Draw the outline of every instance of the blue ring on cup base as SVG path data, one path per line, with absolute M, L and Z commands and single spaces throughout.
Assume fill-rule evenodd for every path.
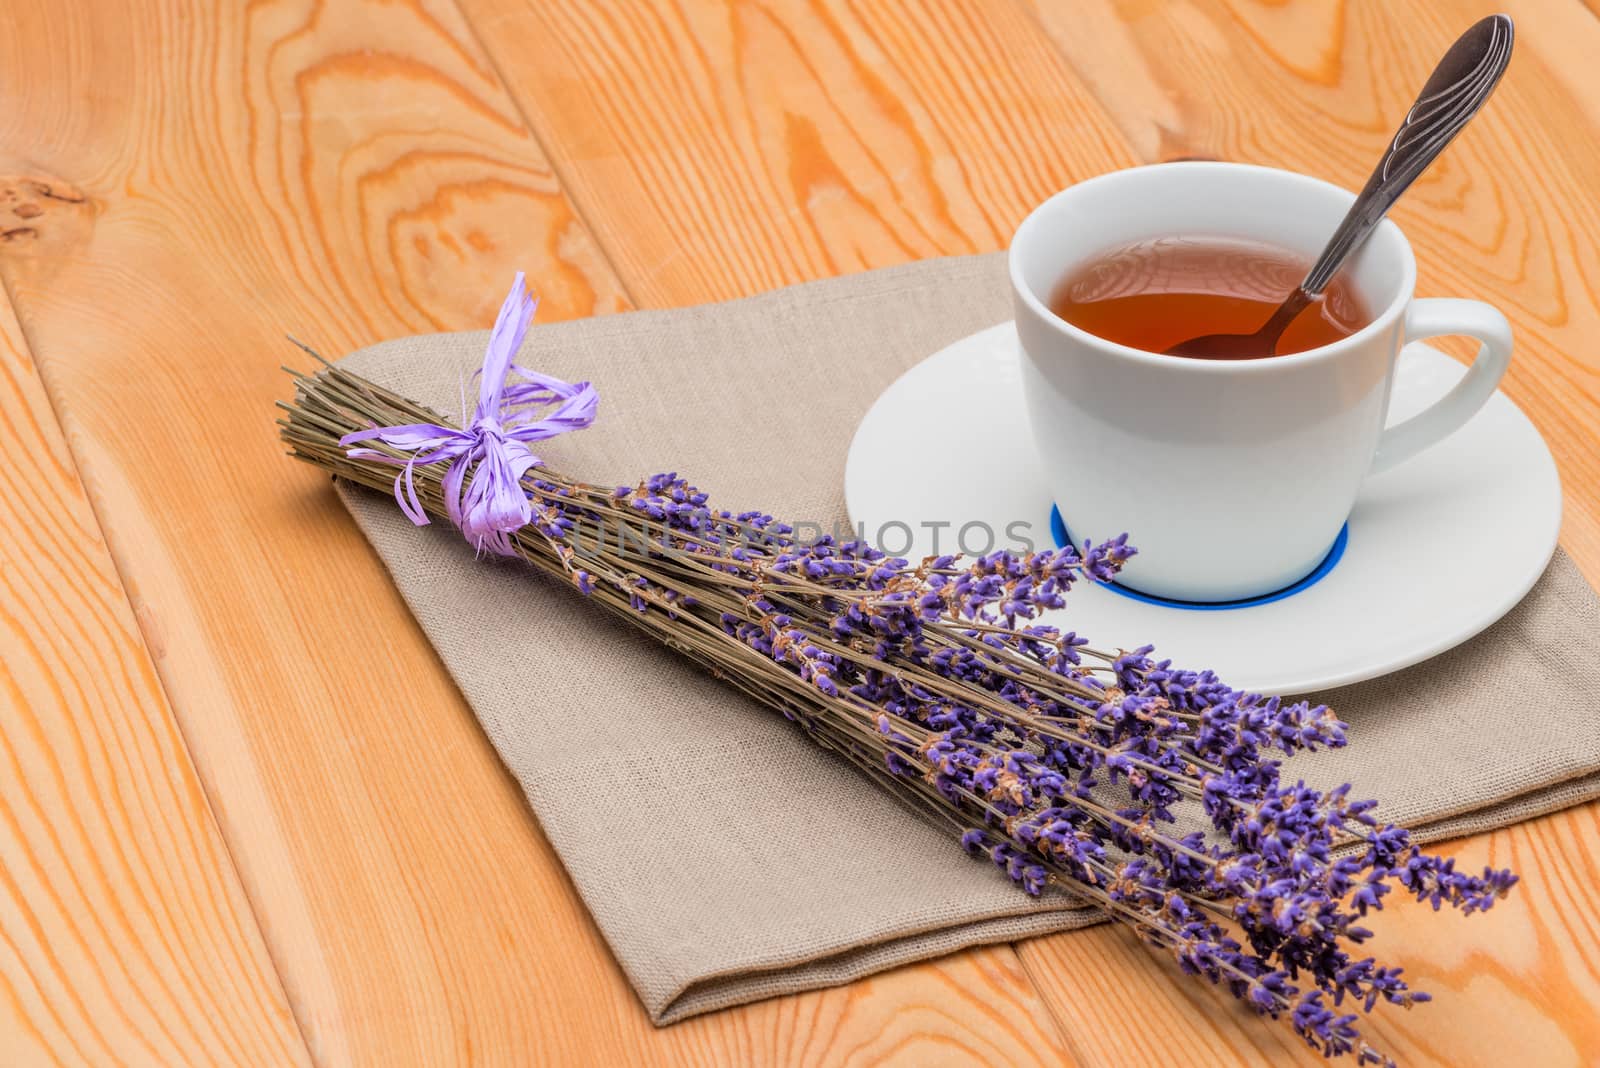
M 1211 602 L 1188 601 L 1146 594 L 1117 582 L 1099 583 L 1105 589 L 1131 599 L 1158 606 L 1197 611 L 1221 611 L 1257 606 L 1288 598 L 1312 586 L 1329 574 L 1342 558 L 1348 543 L 1348 524 L 1344 524 L 1328 553 L 1314 570 L 1296 583 L 1273 592 L 1253 597 L 1227 601 Z M 1058 549 L 1074 544 L 1057 507 L 1053 503 L 1050 518 L 1051 532 Z

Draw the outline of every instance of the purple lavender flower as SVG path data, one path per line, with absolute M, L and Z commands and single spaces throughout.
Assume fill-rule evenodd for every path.
M 369 410 L 372 396 L 336 368 L 308 381 L 299 403 L 316 413 L 290 440 L 336 472 L 387 489 L 386 463 L 403 466 L 392 487 L 408 515 L 447 514 L 481 547 L 523 556 L 783 714 L 811 737 L 952 829 L 969 852 L 985 857 L 1030 895 L 1065 888 L 1095 902 L 1173 956 L 1182 971 L 1223 987 L 1261 1014 L 1286 1019 L 1309 1045 L 1326 1054 L 1381 1060 L 1356 1033 L 1358 1015 L 1386 1002 L 1407 1007 L 1429 999 L 1361 949 L 1372 937 L 1360 922 L 1396 893 L 1468 914 L 1489 908 L 1517 882 L 1508 871 L 1462 872 L 1451 860 L 1426 853 L 1344 785 L 1327 791 L 1283 779 L 1279 756 L 1346 743 L 1344 725 L 1325 707 L 1236 691 L 1210 673 L 1177 667 L 1148 648 L 1105 650 L 1039 621 L 1040 614 L 1060 608 L 1078 581 L 1108 582 L 1135 552 L 1126 539 L 1038 552 L 900 560 L 856 539 L 797 539 L 793 528 L 762 512 L 717 510 L 700 490 L 671 471 L 612 489 L 575 481 L 539 466 L 526 446 L 544 432 L 518 405 L 554 404 L 561 420 L 583 419 L 593 403 L 535 375 L 504 385 L 527 310 L 514 293 L 501 317 L 471 431 L 411 423 L 376 431 L 350 426 L 349 410 Z M 388 450 L 347 447 L 373 439 Z M 321 402 L 320 389 L 351 391 Z

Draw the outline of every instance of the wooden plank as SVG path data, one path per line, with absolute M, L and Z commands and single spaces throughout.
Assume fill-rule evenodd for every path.
M 1050 1020 L 1008 947 L 963 954 L 843 989 L 787 998 L 658 1031 L 651 1028 L 537 826 L 373 556 L 318 475 L 283 459 L 269 424 L 290 331 L 330 353 L 408 332 L 485 326 L 514 267 L 538 279 L 547 320 L 617 310 L 627 301 L 458 12 L 446 2 L 316 4 L 306 0 L 214 5 L 147 0 L 120 5 L 61 1 L 10 4 L 0 61 L 0 188 L 19 191 L 37 209 L 0 244 L 0 261 L 191 750 L 312 1051 L 320 1063 L 787 1063 L 980 1060 L 1033 1063 L 1063 1059 Z
M 1592 194 L 1593 175 L 1600 174 L 1600 77 L 1591 60 L 1600 52 L 1600 22 L 1570 1 L 1262 5 L 1214 2 L 1159 9 L 1143 3 L 1097 0 L 1071 9 L 1037 1 L 1038 18 L 1145 160 L 1190 156 L 1243 160 L 1313 173 L 1358 188 L 1434 62 L 1455 35 L 1480 16 L 1505 8 L 1518 21 L 1518 49 L 1509 74 L 1485 112 L 1393 212 L 1418 251 L 1420 293 L 1477 296 L 1499 305 L 1514 322 L 1519 347 L 1505 388 L 1541 428 L 1558 460 L 1567 496 L 1562 542 L 1592 582 L 1600 581 L 1600 358 L 1592 345 L 1600 320 L 1600 218 Z M 1370 1031 L 1375 1042 L 1408 1064 L 1485 1065 L 1513 1051 L 1529 1064 L 1582 1064 L 1600 1047 L 1600 906 L 1582 889 L 1600 880 L 1600 806 L 1590 805 L 1455 845 L 1462 864 L 1508 863 L 1525 877 L 1516 894 L 1493 913 L 1458 925 L 1418 905 L 1391 910 L 1377 925 L 1376 949 L 1440 998 L 1414 1014 L 1380 1013 Z M 1192 1059 L 1311 1064 L 1321 1059 L 1203 990 L 1174 988 L 1163 964 L 1109 930 L 1026 943 L 1019 950 L 1087 1064 L 1125 1063 L 1137 1051 L 1183 1052 Z M 1153 1007 L 1134 1021 L 1117 1010 L 1131 1002 Z
M 308 1064 L 309 1059 L 262 938 L 153 669 L 150 657 L 8 300 L 0 292 L 0 453 L 8 458 L 7 492 L 0 494 L 0 933 L 0 1064 L 94 1063 L 159 1065 Z M 0 194 L 0 231 L 26 223 L 32 202 Z
M 484 43 L 630 292 L 645 307 L 667 307 L 746 295 L 779 285 L 921 258 L 998 249 L 1030 206 L 1072 181 L 1134 162 L 1119 133 L 1023 13 L 1007 4 L 960 0 L 926 4 L 715 4 L 688 2 L 461 0 Z
M 997 249 L 1033 203 L 1075 179 L 1132 162 L 1204 155 L 1281 164 L 1358 186 L 1443 45 L 1487 6 L 1409 4 L 1402 15 L 1377 4 L 1040 4 L 1027 15 L 1049 30 L 1059 54 L 1043 55 L 1039 34 L 1008 5 L 949 2 L 925 5 L 645 5 L 461 0 L 627 287 L 645 304 L 671 305 L 733 296 L 785 282 L 928 255 Z M 1594 206 L 1580 176 L 1596 174 L 1592 84 L 1580 104 L 1572 97 L 1592 63 L 1557 72 L 1552 45 L 1527 43 L 1541 19 L 1594 54 L 1588 28 L 1554 2 L 1514 6 L 1526 29 L 1514 71 L 1484 120 L 1403 203 L 1397 216 L 1419 245 L 1423 292 L 1491 295 L 1518 323 L 1521 350 L 1508 387 L 1555 446 L 1570 496 L 1564 542 L 1593 580 L 1600 576 L 1600 472 L 1594 446 L 1596 284 Z M 1385 917 L 1385 952 L 1457 1004 L 1380 1025 L 1378 1036 L 1414 1055 L 1470 1063 L 1518 1049 L 1523 1031 L 1558 1062 L 1586 1039 L 1596 962 L 1594 908 L 1559 889 L 1596 881 L 1596 857 L 1580 845 L 1597 818 L 1594 806 L 1458 845 L 1463 856 L 1509 858 L 1543 887 L 1526 888 L 1497 914 L 1460 925 L 1406 908 Z M 1019 947 L 1084 1064 L 1124 1063 L 1130 1050 L 1181 1062 L 1294 1055 L 1286 1030 L 1220 1011 L 1120 931 L 1109 928 L 1037 941 Z M 1510 1029 L 1495 1029 L 1504 1001 L 1515 1005 Z M 1200 1017 L 1217 1023 L 1198 1038 L 1190 1026 Z

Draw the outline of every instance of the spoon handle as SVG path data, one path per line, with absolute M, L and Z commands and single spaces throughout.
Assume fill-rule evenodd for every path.
M 1366 184 L 1300 288 L 1311 297 L 1320 294 L 1349 255 L 1359 247 L 1413 180 L 1436 158 L 1488 99 L 1508 65 L 1513 43 L 1513 22 L 1508 16 L 1499 13 L 1480 20 L 1459 37 L 1434 70 Z

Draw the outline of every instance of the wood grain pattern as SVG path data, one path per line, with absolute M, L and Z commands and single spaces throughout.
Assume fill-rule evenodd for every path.
M 27 201 L 29 215 L 0 238 L 0 263 L 151 650 L 312 1054 L 319 1063 L 815 1063 L 1061 1062 L 1052 1022 L 1009 947 L 964 954 L 841 989 L 784 999 L 659 1031 L 651 1028 L 538 828 L 368 548 L 317 475 L 284 460 L 270 426 L 271 403 L 285 393 L 286 330 L 331 353 L 407 332 L 484 326 L 513 267 L 539 280 L 545 319 L 615 311 L 627 301 L 457 10 L 442 0 L 321 4 L 299 0 L 210 5 L 154 0 L 118 5 L 43 0 L 9 5 L 0 63 L 0 199 Z
M 8 301 L 0 293 L 0 450 L 8 459 L 7 493 L 0 494 L 0 994 L 0 1064 L 110 1063 L 153 1065 L 309 1064 L 290 1009 L 153 669 L 152 663 Z M 0 228 L 22 225 L 34 216 L 31 199 L 0 196 Z
M 1021 214 L 1062 184 L 1134 162 L 1118 132 L 1027 17 L 1009 4 L 967 0 L 920 5 L 823 3 L 656 3 L 508 0 L 461 0 L 513 93 L 629 290 L 643 307 L 674 306 L 746 295 L 780 285 L 921 258 L 1002 248 Z
M 1009 4 L 607 4 L 461 0 L 512 90 L 628 288 L 644 303 L 671 305 L 741 295 L 773 284 L 937 253 L 996 249 L 1037 199 L 1083 176 L 1138 161 L 1207 156 L 1277 164 L 1358 186 L 1445 43 L 1489 6 L 1468 4 L 1037 2 L 1023 22 Z M 1485 115 L 1396 212 L 1418 247 L 1422 292 L 1490 296 L 1518 328 L 1519 352 L 1508 387 L 1553 444 L 1570 497 L 1563 541 L 1593 582 L 1600 576 L 1600 455 L 1595 451 L 1599 226 L 1584 177 L 1600 173 L 1595 134 L 1600 28 L 1569 0 L 1512 4 L 1523 32 L 1514 69 Z M 1498 914 L 1459 925 L 1416 908 L 1394 910 L 1382 924 L 1385 952 L 1452 1003 L 1379 1024 L 1377 1036 L 1419 1063 L 1482 1063 L 1524 1050 L 1557 1065 L 1592 1055 L 1599 953 L 1595 902 L 1575 891 L 1600 877 L 1592 839 L 1598 808 L 1594 805 L 1458 845 L 1462 857 L 1508 859 L 1533 883 Z M 1126 1064 L 1131 1054 L 1180 1063 L 1287 1060 L 1304 1053 L 1285 1030 L 1223 1009 L 1120 931 L 1108 928 L 1023 943 L 1018 949 L 1082 1064 Z
M 1276 1060 L 1291 1049 L 1281 1030 L 1230 1014 L 1111 928 L 1035 942 L 991 949 L 652 1031 L 533 822 L 370 554 L 315 477 L 281 462 L 265 422 L 288 329 L 331 351 L 402 332 L 482 325 L 513 265 L 541 279 L 547 318 L 672 304 L 740 295 L 778 284 L 923 256 L 998 248 L 1034 201 L 1075 179 L 1143 159 L 1212 154 L 1278 163 L 1357 182 L 1444 34 L 1479 10 L 1474 5 L 1152 4 L 868 3 L 652 4 L 461 0 L 471 24 L 444 0 L 104 5 L 14 2 L 0 58 L 0 203 L 31 207 L 0 228 L 0 263 L 204 782 L 316 1060 L 347 1062 L 906 1063 Z M 1594 580 L 1600 479 L 1582 448 L 1592 439 L 1594 273 L 1593 207 L 1579 179 L 1593 168 L 1592 16 L 1565 0 L 1515 4 L 1524 37 L 1508 93 L 1517 120 L 1407 203 L 1430 291 L 1510 292 L 1524 345 L 1512 389 L 1554 441 L 1572 498 L 1565 541 Z M 1463 859 L 1509 861 L 1530 877 L 1511 907 L 1448 932 L 1411 909 L 1387 916 L 1382 938 L 1442 1002 L 1379 1028 L 1379 1038 L 1420 1062 L 1470 1063 L 1524 1050 L 1543 1064 L 1579 1061 L 1593 1048 L 1596 993 L 1595 807 L 1461 844 Z M 76 1054 L 27 1034 L 23 1058 Z M 524 116 L 551 150 L 554 174 L 523 124 Z M 1544 178 L 1535 153 L 1560 157 Z

